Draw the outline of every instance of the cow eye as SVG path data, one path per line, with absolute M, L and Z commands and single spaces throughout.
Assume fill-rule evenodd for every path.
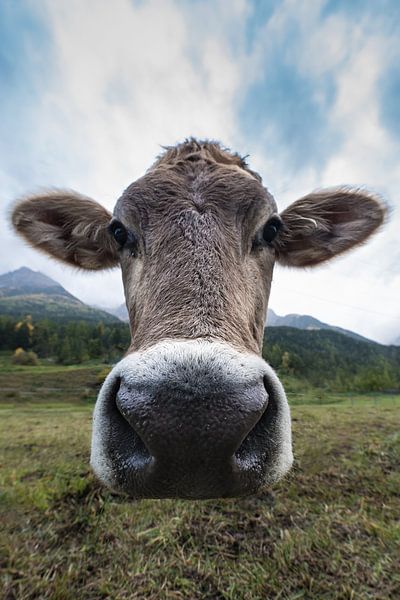
M 262 236 L 264 241 L 269 244 L 275 239 L 278 233 L 282 226 L 282 223 L 279 218 L 273 217 L 266 223 L 263 229 Z
M 128 237 L 128 233 L 127 230 L 123 224 L 117 221 L 114 222 L 110 224 L 110 232 L 120 247 L 124 246 L 126 242 Z

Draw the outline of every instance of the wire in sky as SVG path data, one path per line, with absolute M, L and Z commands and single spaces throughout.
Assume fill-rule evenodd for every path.
M 387 318 L 388 317 L 400 321 L 399 315 L 392 315 L 387 313 L 383 313 L 357 306 L 351 305 L 337 301 L 324 298 L 307 293 L 279 286 L 282 290 L 293 293 L 313 298 L 321 301 L 330 303 L 346 307 L 354 310 L 366 312 L 382 316 Z

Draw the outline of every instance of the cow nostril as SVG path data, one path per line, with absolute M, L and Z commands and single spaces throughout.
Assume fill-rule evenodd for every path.
M 241 468 L 248 468 L 256 465 L 261 457 L 256 450 L 258 444 L 256 443 L 257 439 L 265 436 L 265 432 L 269 429 L 271 424 L 275 417 L 277 408 L 276 403 L 275 396 L 272 385 L 267 376 L 263 376 L 263 381 L 264 387 L 267 393 L 267 397 L 265 403 L 264 408 L 258 420 L 246 436 L 239 447 L 235 452 L 234 456 Z
M 121 378 L 117 378 L 112 389 L 113 409 L 120 423 L 121 431 L 121 439 L 123 438 L 126 451 L 126 460 L 135 468 L 141 468 L 146 464 L 150 462 L 152 458 L 151 454 L 139 433 L 132 423 L 132 407 L 133 401 L 123 396 L 123 401 L 119 394 L 122 384 Z
M 117 396 L 119 389 L 121 385 L 121 379 L 120 377 L 116 377 L 111 389 L 111 397 L 115 400 Z

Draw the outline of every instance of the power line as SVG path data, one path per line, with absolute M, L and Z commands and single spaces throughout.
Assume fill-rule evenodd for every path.
M 374 314 L 385 317 L 389 317 L 394 319 L 400 321 L 399 315 L 395 315 L 387 314 L 357 306 L 351 305 L 337 301 L 324 298 L 296 290 L 291 289 L 280 286 L 280 289 L 289 292 L 309 297 L 325 302 L 342 306 L 355 310 L 360 311 L 366 312 Z
M 400 269 L 395 269 L 391 267 L 383 265 L 378 265 L 377 263 L 358 258 L 357 259 L 353 259 L 370 267 L 373 266 L 371 267 L 379 268 L 381 272 L 385 272 L 389 271 L 393 273 L 398 277 L 400 277 Z
M 394 299 L 393 297 L 389 298 L 388 296 L 384 296 L 381 294 L 380 293 L 380 298 L 384 299 L 386 303 L 387 302 L 396 304 L 397 307 L 399 304 L 398 300 Z M 354 275 L 347 273 L 339 272 L 337 275 L 340 277 L 344 277 L 347 279 L 352 279 L 354 282 Z M 367 286 L 366 282 L 365 283 Z

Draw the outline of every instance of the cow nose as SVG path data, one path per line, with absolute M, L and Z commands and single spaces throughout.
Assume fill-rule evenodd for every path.
M 240 485 L 240 473 L 244 465 L 243 452 L 244 442 L 255 429 L 266 410 L 268 403 L 268 395 L 262 377 L 252 382 L 242 382 L 231 385 L 214 377 L 209 381 L 200 375 L 193 380 L 184 379 L 160 383 L 132 382 L 122 377 L 115 398 L 116 407 L 129 427 L 130 447 L 129 463 L 135 478 L 139 476 L 150 490 L 162 489 L 162 495 L 168 496 L 205 497 L 232 495 L 236 486 Z
M 289 407 L 282 387 L 274 371 L 260 358 L 252 354 L 241 352 L 225 343 L 205 340 L 165 340 L 145 350 L 131 353 L 116 365 L 103 384 L 94 410 L 91 461 L 94 471 L 101 481 L 114 490 L 125 493 L 135 498 L 170 498 L 175 497 L 197 499 L 248 495 L 281 478 L 290 468 L 293 458 L 291 444 Z

